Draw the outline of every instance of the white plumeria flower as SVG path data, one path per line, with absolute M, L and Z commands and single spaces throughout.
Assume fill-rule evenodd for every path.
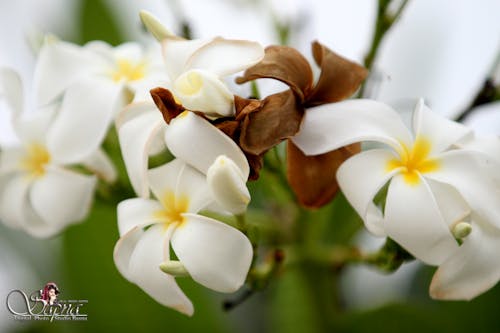
M 122 154 L 131 183 L 137 195 L 145 198 L 149 197 L 149 187 L 147 175 L 149 156 L 160 151 L 165 145 L 174 156 L 190 165 L 206 176 L 212 192 L 217 202 L 223 209 L 236 214 L 242 213 L 251 199 L 246 184 L 250 171 L 248 162 L 244 154 L 234 141 L 206 120 L 192 112 L 187 111 L 174 118 L 168 126 L 152 102 L 143 102 L 129 105 L 122 113 L 118 119 L 119 129 L 119 137 Z
M 118 207 L 118 220 L 120 239 L 115 247 L 114 259 L 118 269 L 125 278 L 136 284 L 157 301 L 162 304 L 173 308 L 187 315 L 193 315 L 193 305 L 180 289 L 172 276 L 161 271 L 159 266 L 165 262 L 170 262 L 170 245 L 184 268 L 195 281 L 211 289 L 221 292 L 234 292 L 244 284 L 252 259 L 252 247 L 249 241 L 240 231 L 216 220 L 196 214 L 214 201 L 213 200 L 204 175 L 180 160 L 177 159 L 162 166 L 149 171 L 151 188 L 157 200 L 138 198 L 122 201 Z
M 187 109 L 206 113 L 213 116 L 229 116 L 234 115 L 234 98 L 233 94 L 222 80 L 223 77 L 242 71 L 254 65 L 264 58 L 264 49 L 259 43 L 243 40 L 231 40 L 218 37 L 208 39 L 186 40 L 171 33 L 159 23 L 157 19 L 148 12 L 142 11 L 141 18 L 144 23 L 157 39 L 161 40 L 166 70 L 172 84 L 172 92 L 177 100 Z
M 30 114 L 27 118 L 20 117 L 24 107 L 21 81 L 16 73 L 8 69 L 0 69 L 0 88 L 2 88 L 5 100 L 13 116 L 13 126 L 21 145 L 10 147 L 4 147 L 0 154 L 0 219 L 10 227 L 19 228 L 36 237 L 47 237 L 56 234 L 69 224 L 78 222 L 86 216 L 90 208 L 97 177 L 79 173 L 67 167 L 78 164 L 83 165 L 111 181 L 116 174 L 111 163 L 103 152 L 99 150 L 99 143 L 94 139 L 92 129 L 67 120 L 74 111 L 71 106 L 78 105 L 84 109 L 95 101 L 91 98 L 84 98 L 76 92 L 65 95 L 62 102 Z
M 166 80 L 159 48 L 154 48 L 148 51 L 136 43 L 128 43 L 115 47 L 99 41 L 89 42 L 84 47 L 58 40 L 48 40 L 43 44 L 38 56 L 35 72 L 35 82 L 38 106 L 45 106 L 58 101 L 66 94 L 79 95 L 82 100 L 90 97 L 95 103 L 83 109 L 78 105 L 71 105 L 73 112 L 68 120 L 82 127 L 89 127 L 93 128 L 95 138 L 99 141 L 103 140 L 111 123 L 119 110 L 133 99 L 135 93 L 157 85 L 157 82 Z
M 468 222 L 471 212 L 500 227 L 500 192 L 494 178 L 493 160 L 486 155 L 476 151 L 459 149 L 449 150 L 454 144 L 470 135 L 471 131 L 462 125 L 442 118 L 432 112 L 420 101 L 416 107 L 413 119 L 413 135 L 407 128 L 397 113 L 385 104 L 369 100 L 351 100 L 312 108 L 306 114 L 300 131 L 293 141 L 307 155 L 321 154 L 354 142 L 373 141 L 384 143 L 386 147 L 365 151 L 350 158 L 338 169 L 337 177 L 340 187 L 353 207 L 363 219 L 367 228 L 376 235 L 387 235 L 399 243 L 416 257 L 429 264 L 439 265 L 459 248 L 453 233 L 461 222 Z M 373 202 L 375 195 L 389 182 L 385 206 L 382 211 Z

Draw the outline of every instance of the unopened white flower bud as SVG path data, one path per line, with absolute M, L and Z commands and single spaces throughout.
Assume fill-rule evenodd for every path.
M 171 260 L 161 263 L 159 267 L 163 272 L 176 277 L 180 277 L 189 276 L 189 274 L 183 264 L 179 261 L 169 261 Z
M 235 163 L 235 162 L 226 156 L 220 155 L 210 167 L 207 172 L 207 181 L 212 192 L 218 204 L 223 208 L 234 214 L 240 214 L 244 212 L 250 200 L 250 194 L 246 185 L 246 180 L 242 172 Z
M 472 226 L 469 223 L 465 222 L 460 222 L 453 226 L 452 231 L 453 236 L 457 239 L 462 239 L 466 237 L 470 234 L 472 230 Z
M 167 38 L 178 38 L 160 23 L 160 21 L 153 15 L 149 11 L 141 10 L 139 14 L 140 18 L 142 22 L 150 33 L 160 42 Z

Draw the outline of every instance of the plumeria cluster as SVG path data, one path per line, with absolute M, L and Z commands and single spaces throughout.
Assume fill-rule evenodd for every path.
M 414 257 L 438 268 L 430 287 L 431 296 L 440 299 L 471 299 L 495 285 L 500 278 L 500 263 L 495 255 L 500 249 L 500 189 L 498 137 L 486 142 L 464 126 L 434 114 L 421 99 L 415 107 L 411 124 L 406 124 L 398 113 L 386 104 L 366 99 L 351 99 L 368 75 L 365 68 L 340 56 L 318 41 L 312 42 L 312 55 L 319 72 L 318 77 L 304 56 L 289 46 L 262 46 L 256 42 L 221 38 L 187 40 L 173 34 L 148 12 L 140 12 L 143 23 L 159 42 L 147 50 L 131 42 L 114 48 L 99 41 L 78 46 L 48 37 L 39 51 L 32 96 L 25 97 L 18 74 L 6 68 L 0 71 L 2 97 L 11 112 L 19 146 L 2 148 L 0 159 L 0 219 L 10 227 L 21 229 L 36 237 L 48 237 L 85 218 L 89 211 L 97 184 L 114 183 L 117 171 L 101 145 L 115 127 L 128 178 L 136 196 L 120 202 L 117 207 L 119 239 L 114 250 L 114 262 L 122 275 L 162 304 L 191 316 L 195 308 L 176 283 L 175 277 L 188 276 L 205 287 L 228 294 L 237 290 L 256 273 L 258 243 L 248 233 L 244 222 L 251 195 L 246 182 L 259 179 L 267 153 L 286 147 L 285 180 L 300 207 L 317 209 L 331 202 L 340 189 L 372 234 L 389 238 Z M 256 83 L 260 79 L 273 79 L 286 84 L 286 90 L 263 97 L 234 95 L 227 82 L 235 77 L 238 84 Z M 28 97 L 36 109 L 23 111 Z M 235 227 L 229 220 L 242 222 Z

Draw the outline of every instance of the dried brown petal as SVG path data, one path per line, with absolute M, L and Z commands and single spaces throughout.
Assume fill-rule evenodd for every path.
M 307 102 L 307 106 L 312 106 L 340 101 L 349 97 L 355 92 L 366 77 L 368 72 L 365 68 L 336 54 L 325 46 L 316 41 L 312 44 L 312 50 L 315 61 L 321 69 L 321 74 L 319 80 L 310 95 L 306 96 Z
M 294 144 L 288 140 L 287 151 L 287 175 L 288 181 L 296 196 L 300 204 L 309 208 L 318 208 L 328 203 L 334 197 L 338 190 L 338 184 L 336 178 L 336 173 L 339 166 L 348 158 L 360 151 L 360 144 L 353 144 L 324 154 L 313 156 L 307 156 Z
M 282 46 L 270 46 L 265 49 L 265 55 L 262 61 L 246 70 L 243 76 L 236 79 L 236 82 L 240 84 L 253 80 L 261 78 L 272 78 L 283 82 L 290 87 L 301 101 L 304 101 L 305 97 L 311 90 L 313 82 L 313 74 L 310 66 L 307 60 L 296 50 L 290 47 Z
M 263 155 L 255 155 L 247 153 L 245 153 L 248 162 L 250 167 L 250 171 L 249 180 L 256 180 L 260 177 L 259 176 L 260 171 L 263 166 Z
M 296 98 L 290 89 L 283 92 L 271 95 L 266 98 L 262 101 L 262 108 L 257 112 L 253 112 L 247 115 L 241 124 L 240 147 L 245 151 L 255 155 L 259 155 L 278 144 L 279 142 L 296 134 L 299 130 L 304 111 L 302 107 L 297 102 Z
M 223 120 L 225 121 L 217 122 L 213 122 L 214 126 L 215 126 L 224 133 L 228 136 L 232 138 L 236 143 L 238 143 L 239 131 L 240 122 L 235 120 Z
M 235 95 L 234 98 L 236 120 L 243 120 L 246 115 L 253 112 L 259 111 L 262 106 L 263 102 L 263 101 L 255 99 L 248 99 Z
M 186 109 L 181 105 L 176 102 L 174 97 L 172 93 L 167 89 L 160 87 L 156 87 L 158 88 L 151 89 L 150 93 L 156 105 L 162 114 L 164 119 L 167 124 L 169 124 L 171 120 L 177 116 Z

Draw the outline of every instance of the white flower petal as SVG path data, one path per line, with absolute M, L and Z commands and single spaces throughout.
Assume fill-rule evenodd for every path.
M 188 202 L 187 212 L 197 212 L 211 204 L 213 200 L 206 181 L 205 176 L 179 159 L 176 159 L 164 165 L 149 170 L 149 177 L 152 191 L 157 199 L 161 201 L 169 195 L 175 194 L 176 200 L 186 199 Z
M 164 230 L 164 226 L 160 225 L 155 225 L 148 229 L 142 234 L 130 256 L 129 267 L 129 278 L 154 299 L 161 304 L 175 309 L 184 314 L 191 316 L 194 310 L 191 302 L 180 289 L 172 276 L 164 273 L 160 270 L 159 265 L 170 258 L 169 253 L 169 239 L 173 228 L 168 228 L 171 230 Z
M 113 258 L 119 272 L 128 280 L 133 283 L 134 281 L 130 278 L 129 266 L 130 258 L 139 240 L 144 233 L 143 226 L 135 226 L 126 233 L 122 235 L 116 244 L 114 248 Z
M 220 292 L 233 292 L 240 288 L 245 281 L 252 259 L 252 247 L 248 239 L 238 230 L 215 220 L 195 214 L 184 214 L 185 220 L 183 224 L 176 229 L 172 237 L 171 244 L 177 256 L 195 281 L 207 287 Z
M 23 222 L 26 218 L 25 212 L 26 208 L 29 204 L 28 199 L 28 192 L 31 185 L 30 179 L 19 173 L 17 174 L 7 175 L 0 178 L 0 221 L 12 228 L 20 228 Z
M 174 155 L 205 174 L 218 156 L 224 155 L 233 160 L 240 169 L 245 178 L 248 178 L 249 172 L 249 166 L 245 156 L 239 147 L 226 135 L 206 120 L 189 111 L 186 111 L 172 120 L 165 132 L 165 141 L 169 150 Z
M 374 205 L 373 200 L 375 196 L 394 174 L 401 170 L 398 168 L 390 170 L 387 167 L 390 160 L 396 158 L 395 154 L 390 151 L 381 149 L 374 149 L 355 155 L 344 162 L 339 168 L 337 172 L 337 178 L 339 185 L 347 199 L 353 207 L 362 218 L 368 230 L 376 235 L 381 236 L 385 235 L 385 231 L 380 219 L 381 215 L 380 210 Z
M 127 105 L 120 111 L 116 117 L 115 122 L 115 126 L 119 129 L 122 125 L 131 120 L 135 118 L 143 115 L 149 113 L 160 113 L 152 101 L 142 101 L 140 102 L 135 102 Z
M 203 69 L 211 72 L 218 76 L 224 76 L 244 70 L 252 66 L 262 60 L 264 56 L 264 49 L 259 43 L 250 41 L 240 40 L 230 40 L 219 37 L 216 37 L 211 42 L 204 45 L 193 54 L 190 58 L 187 65 L 188 69 Z
M 13 117 L 18 117 L 23 111 L 23 88 L 21 78 L 17 72 L 9 68 L 0 68 L 0 98 L 4 98 L 13 113 Z
M 145 197 L 149 197 L 149 187 L 147 175 L 148 165 L 148 160 L 151 146 L 157 137 L 166 126 L 163 120 L 160 112 L 145 112 L 140 115 L 133 118 L 123 124 L 119 129 L 119 141 L 123 158 L 130 181 L 134 190 L 138 196 Z
M 189 201 L 187 211 L 191 213 L 196 213 L 210 205 L 214 200 L 207 183 L 206 177 L 195 169 L 186 164 L 185 164 L 178 174 L 176 189 L 175 194 L 176 198 L 188 198 Z
M 472 128 L 479 133 L 484 134 L 500 135 L 500 101 L 490 103 L 479 106 L 473 109 L 465 119 L 463 123 Z
M 122 237 L 133 228 L 137 226 L 147 226 L 160 221 L 155 216 L 156 213 L 163 210 L 163 208 L 159 202 L 154 200 L 139 198 L 134 198 L 132 199 L 128 199 L 120 202 L 117 207 L 117 215 L 119 234 Z
M 242 174 L 241 171 L 232 160 L 221 154 L 216 160 L 212 166 L 207 170 L 207 181 L 211 191 L 217 202 L 224 209 L 234 214 L 242 214 L 246 209 L 251 197 L 248 189 L 246 185 L 246 180 Z
M 162 48 L 165 66 L 170 79 L 173 81 L 187 69 L 187 64 L 190 58 L 193 54 L 195 52 L 204 45 L 210 42 L 210 40 L 185 40 L 180 38 L 176 39 L 169 38 L 162 41 Z
M 424 179 L 421 178 L 417 184 L 408 184 L 402 175 L 396 175 L 391 181 L 386 199 L 385 214 L 385 229 L 389 237 L 393 239 L 413 255 L 426 263 L 433 265 L 439 265 L 450 255 L 456 250 L 458 246 L 443 218 L 439 211 L 439 208 L 430 189 Z
M 80 222 L 87 214 L 91 206 L 96 180 L 95 176 L 88 176 L 58 168 L 53 167 L 47 169 L 45 174 L 34 181 L 30 193 L 30 201 L 37 215 L 55 227 L 61 229 L 69 224 Z
M 456 189 L 467 202 L 471 209 L 488 221 L 500 228 L 500 204 L 500 182 L 498 174 L 500 167 L 494 160 L 483 154 L 478 152 L 461 150 L 456 150 L 441 154 L 439 162 L 439 168 L 432 172 L 426 173 L 426 177 L 451 185 Z
M 60 111 L 53 123 L 47 138 L 47 143 L 49 150 L 53 155 L 53 158 L 60 163 L 75 163 L 80 162 L 96 150 L 104 138 L 113 116 L 115 110 L 120 87 L 105 79 L 92 78 L 94 79 L 83 79 L 72 85 L 66 90 L 61 107 Z
M 98 149 L 82 163 L 84 166 L 93 172 L 100 178 L 106 181 L 111 183 L 115 181 L 117 177 L 117 172 L 115 167 L 112 161 L 103 149 Z
M 233 101 L 234 97 L 232 93 L 218 77 L 209 72 L 195 69 L 186 72 L 179 76 L 174 83 L 174 91 L 175 95 L 186 109 L 194 111 L 200 111 L 211 115 L 224 116 L 230 116 L 234 115 Z
M 24 144 L 38 143 L 39 144 L 45 144 L 46 142 L 47 133 L 50 129 L 52 125 L 57 111 L 55 107 L 47 107 L 49 108 L 40 109 L 35 113 L 31 113 L 26 117 L 14 118 L 14 127 L 19 140 Z
M 181 159 L 175 159 L 161 166 L 148 170 L 148 177 L 151 189 L 155 197 L 160 201 L 161 201 L 166 194 L 169 193 L 175 194 L 176 192 L 179 176 L 186 164 Z
M 21 162 L 25 155 L 24 150 L 19 147 L 4 147 L 0 152 L 0 176 L 10 172 L 18 170 Z
M 429 186 L 443 218 L 451 230 L 458 223 L 468 219 L 471 212 L 471 210 L 467 203 L 457 190 L 450 185 L 432 180 L 433 179 L 426 179 L 426 181 Z
M 460 148 L 481 152 L 496 160 L 496 162 L 500 163 L 500 137 L 496 135 L 485 135 L 483 136 L 474 136 L 464 141 L 459 144 Z
M 447 119 L 429 109 L 424 103 L 421 98 L 416 105 L 413 117 L 413 126 L 416 137 L 423 137 L 432 142 L 430 155 L 446 150 L 459 141 L 464 139 L 467 135 L 472 135 L 472 131 L 465 126 L 456 122 Z
M 458 250 L 439 267 L 432 280 L 430 287 L 430 295 L 434 298 L 448 300 L 469 300 L 479 295 L 494 286 L 500 280 L 500 262 L 498 254 L 500 251 L 500 230 L 489 227 L 481 223 L 473 223 L 471 234 L 466 237 L 463 243 Z
M 48 42 L 43 45 L 38 56 L 34 77 L 35 86 L 37 90 L 38 105 L 44 106 L 52 102 L 62 95 L 63 91 L 80 78 L 87 76 L 90 72 L 92 67 L 92 60 L 89 53 L 85 52 L 80 46 L 60 41 L 55 42 Z
M 376 141 L 388 144 L 398 151 L 402 150 L 401 143 L 411 147 L 412 136 L 395 110 L 384 104 L 376 101 L 359 99 L 361 100 L 351 100 L 314 107 L 307 110 L 302 121 L 300 131 L 291 140 L 307 155 L 319 155 L 354 142 L 367 141 Z

